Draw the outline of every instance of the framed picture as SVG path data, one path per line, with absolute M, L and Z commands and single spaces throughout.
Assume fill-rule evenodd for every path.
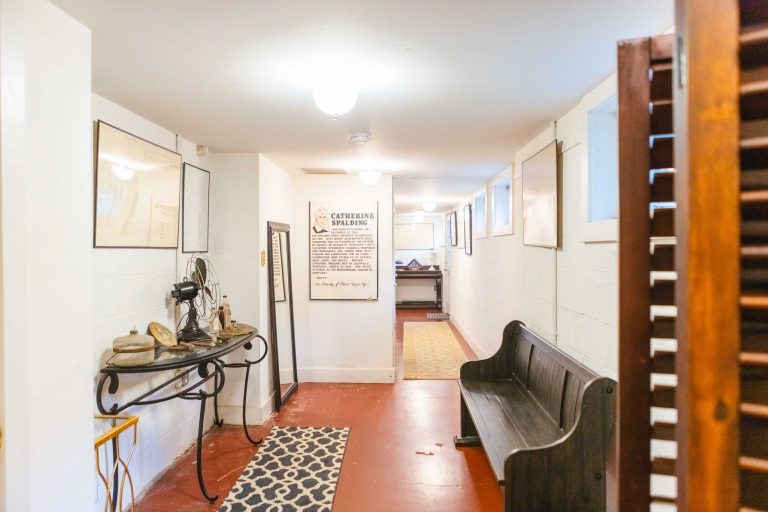
M 178 248 L 180 196 L 181 155 L 128 133 L 99 120 L 96 133 L 96 156 L 94 248 Z
M 378 300 L 378 201 L 343 201 L 309 202 L 309 256 L 310 300 L 360 300 L 373 301 Z
M 185 162 L 184 167 L 182 187 L 183 194 L 182 209 L 182 253 L 208 252 L 209 212 L 210 173 Z
M 558 214 L 557 165 L 557 143 L 553 141 L 539 152 L 522 163 L 523 223 L 523 241 L 524 245 L 552 248 L 558 247 L 558 239 L 557 218 Z
M 463 211 L 464 239 L 464 246 L 466 255 L 472 255 L 472 208 L 471 204 L 465 204 Z
M 453 211 L 449 213 L 450 229 L 450 242 L 451 246 L 458 246 L 458 229 L 457 212 Z

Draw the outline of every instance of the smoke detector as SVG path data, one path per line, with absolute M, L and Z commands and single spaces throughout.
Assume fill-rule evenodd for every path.
M 347 138 L 347 140 L 352 143 L 359 144 L 363 144 L 367 143 L 370 139 L 371 135 L 365 132 L 361 132 L 357 133 L 350 134 Z

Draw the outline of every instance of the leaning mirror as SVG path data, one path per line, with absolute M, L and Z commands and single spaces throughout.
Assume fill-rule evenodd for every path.
M 268 274 L 272 279 L 272 286 L 269 286 L 270 312 L 270 329 L 272 360 L 272 369 L 274 382 L 275 410 L 279 410 L 291 394 L 296 390 L 298 382 L 296 365 L 292 292 L 292 279 L 290 251 L 290 225 L 274 222 L 268 222 Z

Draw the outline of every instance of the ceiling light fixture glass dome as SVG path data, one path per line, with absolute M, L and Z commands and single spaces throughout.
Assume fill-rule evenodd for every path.
M 423 210 L 428 213 L 434 211 L 436 208 L 436 203 L 431 201 L 427 201 L 422 204 Z
M 370 170 L 366 170 L 358 173 L 358 177 L 363 183 L 367 185 L 372 186 L 379 182 L 381 176 L 381 172 L 377 171 Z
M 319 109 L 332 117 L 336 118 L 349 112 L 356 105 L 358 98 L 358 90 L 349 78 L 340 73 L 336 73 L 329 75 L 319 82 L 313 89 L 313 99 Z

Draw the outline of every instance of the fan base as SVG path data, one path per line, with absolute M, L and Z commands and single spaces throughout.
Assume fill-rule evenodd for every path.
M 180 341 L 191 341 L 210 340 L 212 339 L 210 335 L 198 328 L 191 328 L 185 327 L 178 333 L 177 338 Z

